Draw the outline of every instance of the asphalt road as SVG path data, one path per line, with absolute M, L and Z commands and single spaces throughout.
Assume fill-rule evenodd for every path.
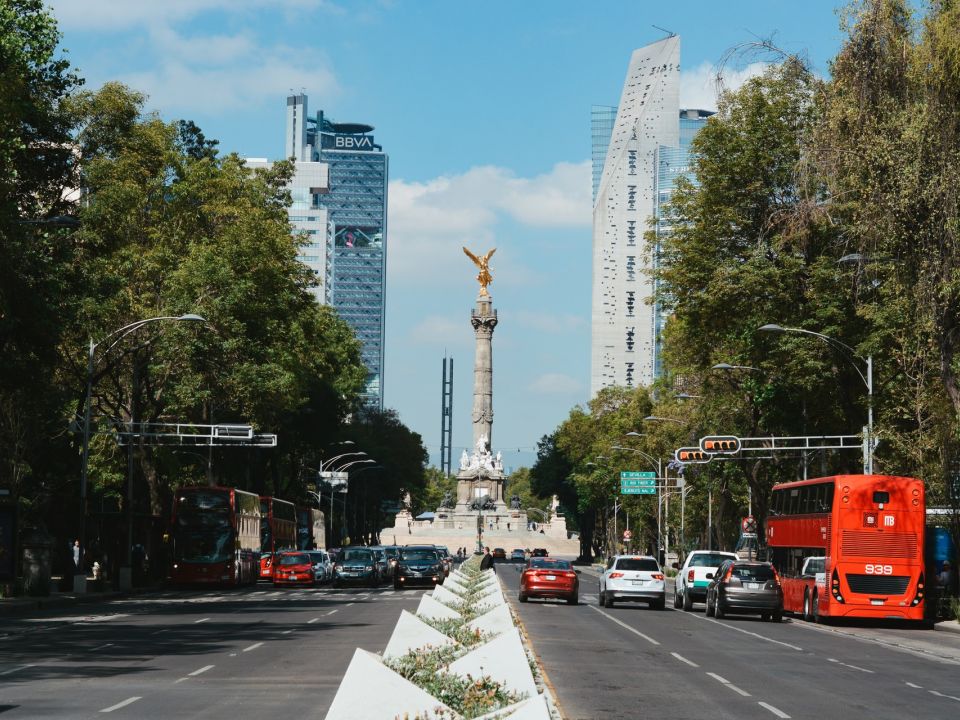
M 233 591 L 174 591 L 22 617 L 3 617 L 0 626 L 0 714 L 5 718 L 92 718 L 105 716 L 135 718 L 324 718 L 356 647 L 382 652 L 402 609 L 414 610 L 423 591 L 394 591 L 388 587 L 377 589 L 275 589 L 267 585 Z
M 752 616 L 732 617 L 719 621 L 706 617 L 700 604 L 690 613 L 672 609 L 672 593 L 668 590 L 667 609 L 657 612 L 642 604 L 625 603 L 606 610 L 597 604 L 597 577 L 585 571 L 581 576 L 581 604 L 576 607 L 553 601 L 516 602 L 519 569 L 504 563 L 496 568 L 539 656 L 567 720 L 606 718 L 725 718 L 770 720 L 776 718 L 860 719 L 960 718 L 960 635 L 891 625 L 825 627 L 790 619 L 776 625 Z

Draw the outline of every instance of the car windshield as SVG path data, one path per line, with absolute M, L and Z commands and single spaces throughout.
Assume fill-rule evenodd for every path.
M 659 571 L 659 567 L 655 559 L 651 558 L 622 558 L 617 560 L 616 565 L 616 570 L 645 571 Z
M 306 564 L 310 563 L 310 557 L 306 554 L 291 554 L 287 555 L 281 555 L 279 565 L 293 565 Z
M 715 553 L 698 553 L 691 556 L 688 567 L 717 567 L 726 560 L 731 559 L 730 555 Z
M 825 569 L 825 558 L 819 557 L 813 557 L 815 558 L 810 558 L 806 561 L 805 572 L 808 574 L 824 573 Z
M 323 553 L 317 552 L 310 552 L 309 555 L 313 563 L 320 563 L 324 562 L 325 558 Z
M 774 579 L 774 573 L 773 568 L 769 565 L 761 564 L 763 565 L 734 565 L 732 574 L 743 581 L 764 582 Z
M 342 553 L 340 560 L 343 562 L 370 562 L 372 559 L 372 555 L 371 551 L 364 549 L 348 549 Z
M 389 558 L 395 558 L 399 556 L 399 549 L 394 547 L 384 549 L 385 555 Z
M 571 565 L 569 561 L 556 559 L 542 558 L 539 558 L 530 560 L 530 568 L 541 568 L 554 569 L 569 570 L 571 569 Z
M 421 549 L 423 550 L 404 550 L 401 554 L 402 559 L 409 562 L 436 562 L 437 558 L 437 552 L 433 550 Z

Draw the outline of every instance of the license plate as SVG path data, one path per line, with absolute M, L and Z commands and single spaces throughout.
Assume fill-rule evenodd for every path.
M 294 580 L 298 577 L 294 574 L 290 574 L 288 577 L 288 579 Z
M 746 583 L 746 588 L 752 590 L 758 590 L 760 587 L 759 583 Z
M 880 599 L 871 599 L 871 605 L 882 605 L 884 604 L 884 600 Z
M 556 576 L 554 575 L 546 575 L 545 578 L 547 580 L 556 580 Z
M 646 584 L 646 580 L 634 580 L 631 582 L 635 585 L 641 585 L 641 586 Z

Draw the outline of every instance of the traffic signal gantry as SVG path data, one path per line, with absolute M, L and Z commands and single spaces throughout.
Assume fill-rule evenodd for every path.
M 805 451 L 830 449 L 839 450 L 861 450 L 861 437 L 854 435 L 814 436 L 774 436 L 745 438 L 729 435 L 713 435 L 700 438 L 698 447 L 682 447 L 675 450 L 674 457 L 676 462 L 683 465 L 708 463 L 715 459 L 731 459 L 742 452 L 750 452 Z

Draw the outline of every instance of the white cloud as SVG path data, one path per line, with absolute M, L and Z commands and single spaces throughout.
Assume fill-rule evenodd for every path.
M 216 12 L 235 15 L 259 9 L 269 9 L 291 12 L 322 8 L 338 11 L 337 6 L 325 0 L 46 0 L 52 8 L 61 28 L 91 30 L 102 32 L 114 32 L 140 26 L 148 27 L 185 21 L 207 12 Z
M 462 345 L 465 341 L 469 342 L 470 337 L 468 326 L 463 322 L 458 323 L 448 317 L 440 316 L 429 316 L 420 321 L 410 332 L 410 336 L 415 342 L 432 345 L 442 345 L 447 348 L 456 345 Z
M 520 310 L 512 314 L 518 326 L 552 334 L 564 334 L 585 327 L 586 321 L 585 317 L 574 315 L 561 315 L 543 312 L 533 312 L 525 310 Z
M 560 373 L 547 373 L 538 377 L 530 386 L 530 391 L 540 394 L 552 394 L 573 395 L 581 392 L 583 386 L 579 381 L 567 375 Z
M 530 178 L 517 177 L 510 169 L 493 166 L 478 166 L 458 175 L 441 177 L 425 182 L 391 181 L 389 191 L 389 220 L 390 236 L 388 265 L 392 279 L 420 283 L 427 267 L 432 277 L 464 277 L 464 260 L 459 247 L 464 245 L 476 252 L 484 252 L 491 247 L 498 245 L 496 280 L 524 279 L 528 283 L 535 280 L 535 272 L 518 266 L 509 247 L 500 247 L 496 240 L 496 225 L 503 219 L 511 219 L 525 226 L 543 228 L 588 228 L 592 220 L 589 162 L 576 163 L 558 163 L 549 172 Z
M 717 66 L 709 62 L 704 62 L 690 70 L 681 71 L 680 84 L 680 103 L 682 108 L 693 108 L 711 110 L 717 110 Z M 742 86 L 748 79 L 761 75 L 769 66 L 765 63 L 755 62 L 738 69 L 732 68 L 725 68 L 722 75 L 722 87 L 726 90 L 735 90 Z

